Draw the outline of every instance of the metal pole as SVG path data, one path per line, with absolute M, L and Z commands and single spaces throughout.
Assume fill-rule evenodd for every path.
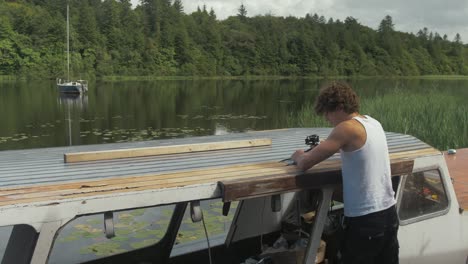
M 308 245 L 307 246 L 305 257 L 303 261 L 304 264 L 315 264 L 316 257 L 320 244 L 321 237 L 326 220 L 333 192 L 333 187 L 324 187 L 321 191 L 321 201 L 315 218 L 315 222 L 312 229 Z
M 70 62 L 69 45 L 69 6 L 67 3 L 67 82 L 71 81 L 70 80 L 69 73 L 70 69 Z
M 69 145 L 72 146 L 72 128 L 70 111 L 70 107 L 71 107 L 69 102 L 67 102 L 68 114 L 68 125 L 69 141 Z
M 42 225 L 37 242 L 30 264 L 42 264 L 47 263 L 55 238 L 57 231 L 61 228 L 63 224 L 69 222 L 64 220 L 58 220 L 60 221 L 47 222 Z

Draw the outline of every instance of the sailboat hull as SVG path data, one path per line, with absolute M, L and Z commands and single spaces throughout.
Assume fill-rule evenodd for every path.
M 87 86 L 84 84 L 80 82 L 67 82 L 63 83 L 58 83 L 57 86 L 59 90 L 60 93 L 73 94 L 81 94 L 86 92 L 87 90 Z

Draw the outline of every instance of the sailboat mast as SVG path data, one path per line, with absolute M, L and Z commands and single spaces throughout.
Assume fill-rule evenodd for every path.
M 70 69 L 70 61 L 69 44 L 69 6 L 67 3 L 67 81 L 71 80 L 70 79 L 69 75 Z

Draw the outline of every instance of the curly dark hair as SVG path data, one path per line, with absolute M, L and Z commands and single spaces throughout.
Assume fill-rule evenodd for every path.
M 333 82 L 326 85 L 321 89 L 319 94 L 315 102 L 314 110 L 318 115 L 322 115 L 326 113 L 341 109 L 345 112 L 349 114 L 359 111 L 359 98 L 353 90 L 350 85 L 342 82 Z

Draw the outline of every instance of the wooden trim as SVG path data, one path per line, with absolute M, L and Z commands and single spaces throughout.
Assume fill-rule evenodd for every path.
M 263 138 L 261 139 L 256 139 L 232 141 L 216 142 L 209 143 L 191 144 L 169 146 L 165 146 L 142 148 L 125 149 L 88 152 L 66 153 L 64 155 L 64 162 L 67 163 L 115 159 L 162 155 L 171 154 L 185 153 L 218 150 L 263 146 L 268 146 L 272 144 L 272 140 L 268 138 Z
M 273 164 L 270 163 L 266 164 L 260 164 L 239 166 L 223 168 L 214 168 L 207 170 L 189 171 L 177 173 L 155 175 L 141 176 L 126 178 L 116 178 L 105 181 L 70 183 L 66 183 L 54 185 L 38 186 L 0 191 L 0 206 L 15 204 L 22 204 L 43 201 L 51 201 L 81 197 L 83 198 L 91 196 L 130 192 L 157 189 L 177 187 L 200 184 L 212 183 L 216 184 L 221 179 L 237 179 L 241 177 L 260 177 L 268 175 L 281 176 L 288 175 L 292 177 L 299 172 L 293 167 L 287 167 L 282 164 L 277 163 Z
M 303 173 L 294 176 L 288 175 L 258 177 L 251 179 L 240 179 L 221 181 L 218 184 L 222 192 L 222 196 L 223 202 L 228 202 L 252 198 L 254 197 L 265 196 L 292 191 L 296 191 L 302 189 L 310 189 L 320 187 L 327 185 L 338 185 L 342 184 L 341 168 L 336 168 L 332 170 L 320 169 L 313 168 Z M 391 160 L 391 168 L 392 176 L 394 176 L 411 173 L 414 165 L 414 160 Z
M 398 160 L 392 160 L 391 163 L 391 176 L 398 176 L 407 174 L 411 174 L 413 172 L 414 164 L 414 160 L 410 160 L 400 159 Z

